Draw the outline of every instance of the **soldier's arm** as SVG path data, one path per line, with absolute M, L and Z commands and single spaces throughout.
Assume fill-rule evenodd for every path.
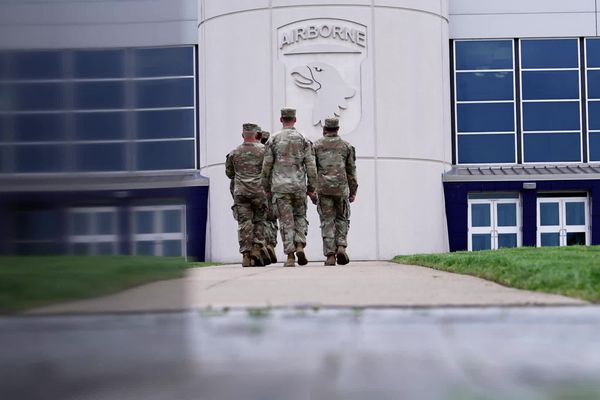
M 234 179 L 235 177 L 235 171 L 231 155 L 231 153 L 230 153 L 226 156 L 225 171 L 226 174 L 229 179 Z
M 317 188 L 317 172 L 316 165 L 312 143 L 307 140 L 305 141 L 304 156 L 304 161 L 307 177 L 307 192 L 316 192 Z
M 272 141 L 268 141 L 265 147 L 265 150 L 262 168 L 262 182 L 264 190 L 267 194 L 271 192 L 271 180 L 272 170 L 274 159 L 273 148 Z
M 349 189 L 349 195 L 353 200 L 356 195 L 358 186 L 356 171 L 356 161 L 355 148 L 349 145 L 349 151 L 348 155 L 346 159 L 346 173 L 348 181 Z

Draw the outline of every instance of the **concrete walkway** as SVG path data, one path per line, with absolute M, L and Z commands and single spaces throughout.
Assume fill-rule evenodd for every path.
M 249 268 L 233 265 L 189 269 L 186 278 L 158 282 L 131 289 L 118 294 L 95 299 L 62 304 L 36 309 L 30 313 L 74 313 L 184 310 L 212 308 L 263 307 L 334 307 L 353 306 L 357 307 L 380 306 L 479 306 L 502 305 L 565 305 L 584 304 L 584 302 L 568 297 L 511 289 L 477 278 L 434 270 L 427 268 L 379 261 L 375 262 L 353 262 L 346 266 L 325 267 L 320 263 L 310 263 L 305 267 L 283 268 L 280 263 L 275 266 Z

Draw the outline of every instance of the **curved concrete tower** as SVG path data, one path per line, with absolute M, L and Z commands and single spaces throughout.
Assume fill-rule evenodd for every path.
M 202 174 L 210 178 L 209 214 L 207 236 L 207 259 L 218 261 L 239 261 L 236 226 L 230 211 L 232 201 L 224 171 L 225 155 L 241 141 L 241 123 L 254 121 L 272 133 L 280 129 L 279 109 L 285 105 L 298 109 L 298 129 L 313 140 L 320 136 L 322 119 L 333 114 L 340 116 L 341 135 L 356 147 L 359 184 L 357 200 L 353 203 L 348 251 L 353 260 L 388 259 L 398 254 L 448 251 L 448 242 L 441 175 L 451 167 L 451 150 L 448 17 L 447 0 L 378 0 L 324 1 L 272 0 L 199 0 L 198 54 L 199 76 L 200 165 Z M 319 261 L 322 257 L 319 222 L 315 207 L 309 202 L 309 230 L 307 252 L 310 259 Z M 283 257 L 280 244 L 277 253 Z

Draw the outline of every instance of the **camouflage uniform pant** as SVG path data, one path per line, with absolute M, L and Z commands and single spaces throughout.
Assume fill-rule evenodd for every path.
M 233 208 L 238 222 L 238 239 L 241 253 L 252 250 L 254 244 L 264 245 L 265 241 L 264 236 L 264 228 L 266 213 L 266 201 L 264 197 L 255 196 L 236 195 Z
M 267 211 L 265 223 L 265 240 L 266 244 L 275 248 L 277 244 L 277 236 L 278 226 L 277 219 L 274 213 L 272 203 L 268 202 L 267 205 Z
M 308 225 L 308 221 L 306 217 L 306 194 L 284 193 L 274 193 L 272 201 L 273 205 L 273 210 L 279 221 L 281 238 L 283 243 L 284 251 L 287 254 L 295 252 L 296 243 L 306 245 L 306 238 Z
M 347 246 L 347 235 L 349 227 L 350 208 L 348 198 L 343 196 L 335 196 L 319 195 L 317 210 L 319 214 L 321 223 L 321 230 L 323 242 L 323 252 L 325 256 L 335 254 L 338 246 Z

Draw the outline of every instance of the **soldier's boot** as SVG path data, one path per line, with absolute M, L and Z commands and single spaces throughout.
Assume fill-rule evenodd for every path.
M 268 247 L 267 245 L 267 249 L 270 259 L 271 263 L 273 264 L 277 263 L 277 257 L 273 247 L 269 245 Z
M 298 264 L 301 265 L 305 265 L 309 262 L 308 261 L 304 252 L 304 244 L 298 243 L 296 246 L 296 255 L 298 260 Z
M 250 254 L 253 266 L 264 266 L 264 265 L 260 252 L 259 247 L 255 246 Z
M 328 255 L 325 262 L 324 263 L 325 266 L 335 266 L 336 264 L 336 256 L 333 254 L 329 254 L 331 255 Z
M 336 255 L 337 261 L 337 263 L 341 265 L 345 265 L 349 263 L 350 260 L 347 254 L 344 246 L 338 246 Z
M 251 265 L 251 261 L 250 252 L 246 252 L 248 251 L 244 252 L 243 251 L 242 266 L 243 267 L 250 267 Z
M 255 245 L 259 250 L 258 250 L 260 254 L 263 265 L 266 266 L 271 264 L 271 261 L 270 256 L 265 246 Z
M 284 262 L 284 267 L 295 267 L 295 257 L 293 252 L 287 255 L 287 259 L 285 263 Z

